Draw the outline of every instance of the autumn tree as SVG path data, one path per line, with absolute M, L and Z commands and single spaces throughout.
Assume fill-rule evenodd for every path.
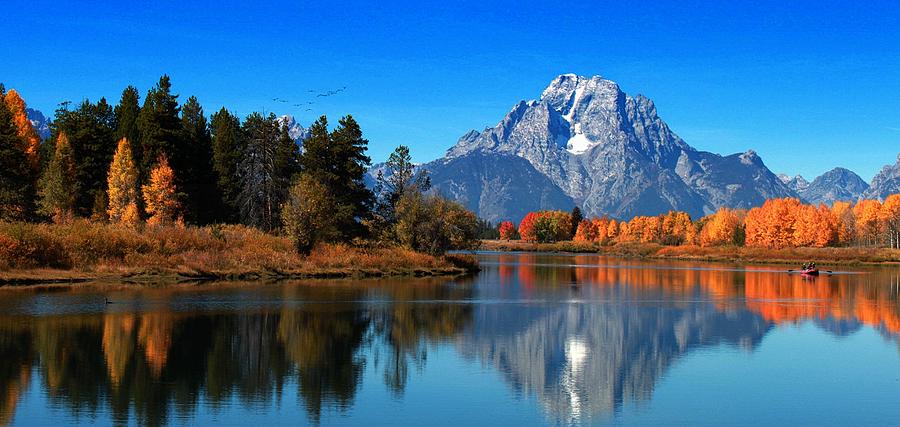
M 699 239 L 700 245 L 706 247 L 711 246 L 732 245 L 739 244 L 741 239 L 741 221 L 736 211 L 722 207 L 715 214 L 711 215 L 705 219 L 704 224 L 700 232 Z
M 900 194 L 892 194 L 887 197 L 881 207 L 879 214 L 879 218 L 884 225 L 884 229 L 887 235 L 887 240 L 891 249 L 900 249 Z
M 27 143 L 21 136 L 14 120 L 14 114 L 8 107 L 6 102 L 0 102 L 0 219 L 7 220 L 25 220 L 33 210 L 34 188 L 34 182 L 26 150 Z M 0 97 L 6 97 L 5 88 L 0 83 Z
M 802 204 L 798 199 L 792 198 L 769 199 L 760 207 L 754 208 L 749 211 L 745 220 L 746 236 L 746 242 L 748 246 L 758 246 L 770 248 L 781 248 L 795 246 L 797 223 L 797 217 L 801 209 Z
M 471 249 L 477 245 L 477 216 L 458 203 L 443 198 L 438 195 L 426 195 L 419 192 L 406 192 L 397 203 L 396 213 L 397 217 L 394 234 L 401 245 L 414 250 L 428 253 L 434 255 L 440 255 L 451 249 Z
M 694 244 L 696 235 L 696 230 L 689 214 L 685 212 L 674 211 L 670 211 L 662 218 L 661 231 L 661 243 L 669 245 Z
M 170 166 L 167 158 L 163 153 L 158 158 L 156 166 L 151 171 L 148 182 L 149 183 L 142 186 L 142 193 L 146 211 L 149 216 L 147 222 L 151 225 L 167 224 L 174 221 L 178 212 L 179 204 L 176 191 L 175 176 L 174 172 Z
M 5 93 L 4 99 L 8 109 L 12 113 L 13 119 L 17 132 L 23 143 L 22 149 L 25 151 L 29 167 L 36 178 L 38 173 L 40 164 L 39 154 L 40 150 L 41 140 L 27 116 L 25 102 L 15 89 L 11 89 Z
M 854 242 L 856 238 L 856 231 L 855 218 L 851 202 L 845 202 L 835 201 L 831 207 L 831 213 L 836 222 L 837 237 L 835 244 L 839 246 L 847 246 Z
M 127 139 L 123 138 L 119 142 L 109 169 L 108 178 L 108 206 L 107 210 L 110 221 L 116 223 L 135 224 L 139 221 L 140 217 L 137 205 L 138 193 L 138 181 L 137 170 L 132 157 L 130 144 Z
M 881 227 L 881 223 L 879 220 L 879 213 L 881 209 L 881 203 L 876 200 L 860 200 L 853 208 L 856 225 L 856 234 L 863 245 L 877 245 Z
M 574 241 L 579 242 L 593 242 L 598 240 L 598 231 L 595 223 L 588 219 L 582 219 L 579 223 L 577 227 L 576 232 L 574 236 Z
M 74 216 L 78 192 L 78 182 L 76 178 L 76 166 L 68 139 L 65 133 L 60 133 L 56 141 L 54 154 L 39 183 L 39 212 L 52 217 L 55 222 L 59 223 L 66 222 Z
M 529 242 L 533 242 L 537 240 L 535 233 L 534 227 L 534 223 L 538 215 L 536 212 L 529 212 L 520 222 L 518 229 L 518 233 L 521 239 Z
M 514 240 L 518 238 L 516 227 L 511 221 L 503 221 L 498 228 L 500 239 L 509 241 Z

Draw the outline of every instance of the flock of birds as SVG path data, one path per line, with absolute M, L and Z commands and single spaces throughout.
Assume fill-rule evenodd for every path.
M 346 90 L 348 88 L 345 86 L 338 89 L 323 91 L 325 92 L 321 92 L 314 90 L 308 90 L 308 93 L 315 94 L 315 98 L 321 98 L 333 96 L 338 94 Z M 292 106 L 299 108 L 306 106 L 305 111 L 312 111 L 312 108 L 308 107 L 316 103 L 313 101 L 307 101 L 304 103 L 293 103 Z M 273 101 L 283 103 L 290 103 L 291 101 L 280 97 L 276 97 L 271 99 Z

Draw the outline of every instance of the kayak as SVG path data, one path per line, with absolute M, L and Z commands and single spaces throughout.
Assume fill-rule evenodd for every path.
M 820 271 L 816 268 L 810 268 L 812 269 L 808 269 L 800 270 L 800 274 L 804 275 L 813 276 L 818 276 Z

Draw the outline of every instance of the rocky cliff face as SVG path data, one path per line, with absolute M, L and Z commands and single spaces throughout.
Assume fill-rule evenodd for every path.
M 26 117 L 31 121 L 32 125 L 42 140 L 47 138 L 51 135 L 50 124 L 50 119 L 41 112 L 30 108 L 26 108 Z
M 900 193 L 900 154 L 898 154 L 896 163 L 892 165 L 886 165 L 873 179 L 868 189 L 862 197 L 882 200 L 891 194 Z
M 870 186 L 856 174 L 848 169 L 838 167 L 827 172 L 813 180 L 813 182 L 798 190 L 802 198 L 809 203 L 818 204 L 822 203 L 830 205 L 837 201 L 855 201 L 859 199 L 868 188 Z
M 798 195 L 777 178 L 753 151 L 724 157 L 694 149 L 669 129 L 659 116 L 652 101 L 640 95 L 633 97 L 626 95 L 615 82 L 598 77 L 584 77 L 568 74 L 555 78 L 537 100 L 519 102 L 495 127 L 466 133 L 447 153 L 445 158 L 425 165 L 425 169 L 439 168 L 451 160 L 457 166 L 455 171 L 443 168 L 442 179 L 432 179 L 436 189 L 452 197 L 454 186 L 460 181 L 477 182 L 458 174 L 478 168 L 463 165 L 478 163 L 497 156 L 515 157 L 523 160 L 532 167 L 503 171 L 520 188 L 545 187 L 547 183 L 535 181 L 531 168 L 555 186 L 588 214 L 629 218 L 634 215 L 654 215 L 674 209 L 685 211 L 696 217 L 713 212 L 720 206 L 749 207 L 761 204 L 767 198 Z M 534 204 L 527 193 L 515 193 L 512 188 L 493 188 L 510 199 L 507 211 L 524 211 L 515 203 Z M 507 214 L 469 201 L 467 205 L 486 218 L 501 217 Z M 512 162 L 503 161 L 505 168 Z

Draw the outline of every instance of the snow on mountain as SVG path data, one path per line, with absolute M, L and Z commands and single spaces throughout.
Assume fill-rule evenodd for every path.
M 303 147 L 303 142 L 309 135 L 309 131 L 297 121 L 295 119 L 292 115 L 283 115 L 278 118 L 279 123 L 288 125 L 288 133 L 293 140 L 295 141 L 302 151 Z
M 643 214 L 654 215 L 673 209 L 686 211 L 696 217 L 713 212 L 720 206 L 743 208 L 759 205 L 767 198 L 798 195 L 773 174 L 753 151 L 726 157 L 694 149 L 674 133 L 658 115 L 654 102 L 643 96 L 627 96 L 615 82 L 596 76 L 589 78 L 566 73 L 554 79 L 542 93 L 540 99 L 518 102 L 497 125 L 480 132 L 473 130 L 466 133 L 447 152 L 445 158 L 431 163 L 426 168 L 445 167 L 447 160 L 455 159 L 456 170 L 441 174 L 446 180 L 433 179 L 434 187 L 450 195 L 461 181 L 475 185 L 465 174 L 478 168 L 463 167 L 467 157 L 479 153 L 478 163 L 491 156 L 511 156 L 523 159 L 589 215 L 609 215 L 622 218 Z M 469 203 L 482 217 L 494 217 L 500 214 L 491 207 Z M 517 199 L 526 204 L 526 194 L 513 195 L 506 212 L 522 211 L 513 205 Z
M 51 133 L 50 126 L 50 119 L 44 116 L 42 112 L 30 108 L 26 108 L 26 116 L 31 122 L 35 130 L 42 139 L 45 139 L 49 137 Z

